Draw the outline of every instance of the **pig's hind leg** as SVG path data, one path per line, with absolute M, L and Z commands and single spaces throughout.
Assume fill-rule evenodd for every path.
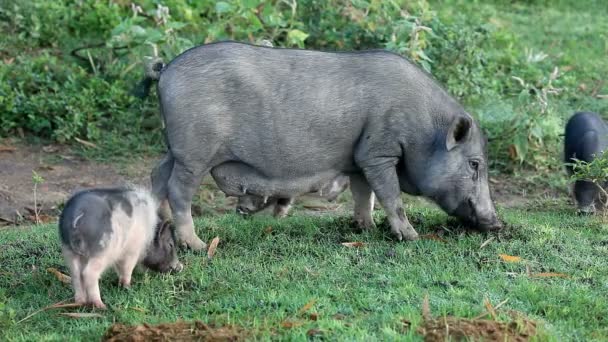
M 85 263 L 83 257 L 64 249 L 63 253 L 67 264 L 70 270 L 72 285 L 74 290 L 74 299 L 76 303 L 81 304 L 86 304 L 87 300 L 87 295 L 85 290 L 83 286 L 83 267 Z
M 105 261 L 101 258 L 93 258 L 88 260 L 88 262 L 84 268 L 82 272 L 82 283 L 86 292 L 87 298 L 87 303 L 101 309 L 107 308 L 101 299 L 99 285 L 99 280 L 103 272 L 106 265 Z
M 278 198 L 276 202 L 273 215 L 278 218 L 283 218 L 287 216 L 290 209 L 295 199 L 291 198 Z
M 206 244 L 196 235 L 194 224 L 191 213 L 191 204 L 193 196 L 198 189 L 201 181 L 204 175 L 208 170 L 201 166 L 186 165 L 182 162 L 176 159 L 174 165 L 171 175 L 168 182 L 168 197 L 173 215 L 179 242 L 186 245 L 193 250 L 199 251 L 207 248 Z
M 151 174 L 152 193 L 159 201 L 159 214 L 162 220 L 170 220 L 172 215 L 168 200 L 168 183 L 174 164 L 174 159 L 170 151 L 168 151 L 161 161 L 157 165 L 153 170 Z

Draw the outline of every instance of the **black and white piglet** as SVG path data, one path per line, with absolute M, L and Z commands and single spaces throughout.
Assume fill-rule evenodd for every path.
M 59 232 L 64 258 L 70 269 L 76 303 L 89 304 L 99 308 L 106 308 L 100 297 L 99 280 L 102 274 L 108 267 L 113 266 L 118 274 L 120 283 L 124 287 L 130 287 L 132 271 L 138 263 L 158 272 L 180 271 L 183 267 L 177 258 L 174 234 L 168 222 L 160 222 L 157 215 L 158 203 L 150 193 L 143 189 L 127 187 L 87 189 L 76 193 L 67 202 L 59 220 Z

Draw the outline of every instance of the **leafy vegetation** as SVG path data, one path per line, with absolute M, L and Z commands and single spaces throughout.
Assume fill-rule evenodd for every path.
M 608 153 L 602 153 L 601 155 L 596 157 L 593 161 L 589 162 L 578 160 L 571 164 L 573 173 L 571 177 L 573 181 L 582 180 L 590 182 L 596 185 L 601 193 L 600 201 L 604 206 L 604 210 L 608 209 Z
M 154 152 L 162 148 L 156 102 L 152 98 L 142 102 L 131 95 L 134 86 L 141 77 L 143 57 L 157 54 L 168 60 L 193 45 L 228 39 L 255 43 L 261 39 L 269 39 L 277 46 L 333 50 L 390 49 L 409 58 L 434 75 L 477 116 L 490 139 L 490 159 L 497 170 L 515 170 L 523 166 L 549 172 L 559 168 L 559 148 L 564 119 L 577 109 L 605 112 L 608 106 L 599 96 L 608 93 L 603 77 L 608 71 L 605 55 L 608 45 L 608 10 L 599 0 L 581 3 L 576 1 L 504 3 L 500 1 L 432 0 L 407 1 L 349 0 L 318 1 L 314 0 L 271 1 L 249 0 L 188 2 L 183 0 L 143 1 L 35 1 L 6 0 L 0 8 L 0 30 L 6 38 L 0 44 L 0 56 L 4 62 L 0 67 L 0 135 L 12 135 L 21 130 L 61 142 L 71 142 L 78 137 L 101 145 L 94 157 L 111 149 L 114 156 L 136 152 Z
M 420 206 L 408 209 L 410 219 L 424 238 L 412 243 L 394 243 L 382 216 L 377 211 L 375 217 L 381 228 L 368 233 L 354 234 L 347 217 L 325 215 L 320 217 L 296 216 L 281 220 L 261 215 L 246 220 L 233 214 L 207 217 L 196 222 L 199 234 L 207 242 L 218 235 L 220 242 L 212 261 L 197 253 L 179 252 L 186 269 L 180 274 L 161 275 L 150 272 L 135 272 L 131 291 L 117 287 L 117 276 L 109 271 L 101 282 L 102 297 L 110 309 L 99 318 L 91 317 L 76 319 L 60 316 L 60 312 L 92 312 L 85 308 L 52 309 L 36 313 L 39 309 L 72 297 L 71 288 L 46 269 L 53 268 L 68 274 L 61 255 L 55 225 L 0 231 L 0 258 L 3 262 L 0 275 L 0 324 L 8 325 L 0 334 L 2 340 L 97 340 L 113 322 L 132 324 L 169 322 L 181 319 L 242 326 L 256 339 L 304 339 L 308 331 L 315 329 L 328 339 L 363 340 L 422 340 L 415 330 L 421 323 L 421 309 L 424 296 L 428 294 L 433 315 L 452 315 L 472 318 L 484 313 L 484 297 L 495 305 L 508 300 L 497 312 L 499 320 L 508 321 L 512 309 L 539 323 L 538 340 L 599 341 L 608 338 L 605 319 L 608 315 L 608 303 L 605 299 L 608 270 L 606 262 L 608 234 L 600 218 L 576 216 L 573 209 L 556 212 L 503 211 L 502 215 L 508 224 L 507 232 L 491 236 L 466 232 L 437 209 Z M 350 248 L 342 242 L 363 242 Z M 314 300 L 306 312 L 302 307 Z

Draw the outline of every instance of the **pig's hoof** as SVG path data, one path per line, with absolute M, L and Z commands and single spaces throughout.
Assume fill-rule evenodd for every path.
M 90 304 L 94 307 L 98 309 L 103 310 L 107 309 L 106 305 L 101 301 L 94 301 Z
M 173 267 L 173 271 L 177 272 L 178 273 L 182 271 L 184 267 L 182 263 L 180 262 L 179 262 Z
M 365 231 L 375 229 L 376 227 L 375 223 L 371 217 L 367 218 L 355 218 L 355 224 L 357 229 L 361 231 Z
M 131 287 L 130 283 L 127 283 L 123 281 L 120 281 L 119 284 L 119 286 L 125 289 L 129 290 Z
M 412 241 L 417 240 L 419 236 L 418 234 L 411 225 L 408 225 L 404 226 L 398 228 L 400 229 L 393 230 L 393 233 L 398 240 L 401 241 L 403 240 L 408 241 Z
M 181 245 L 187 248 L 189 248 L 195 251 L 199 251 L 206 250 L 207 246 L 204 242 L 197 237 L 192 237 L 188 239 L 181 239 Z

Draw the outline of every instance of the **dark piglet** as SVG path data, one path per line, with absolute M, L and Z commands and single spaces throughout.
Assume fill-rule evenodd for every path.
M 273 215 L 278 218 L 286 217 L 294 201 L 294 198 L 277 198 L 275 197 L 267 198 L 251 195 L 239 196 L 236 211 L 236 212 L 244 216 L 254 214 L 269 207 L 274 207 L 273 211 Z M 343 177 L 338 177 L 328 184 L 315 191 L 306 195 L 320 197 L 326 199 L 331 202 L 335 200 L 348 186 L 350 178 L 342 176 Z
M 572 176 L 573 170 L 571 165 L 576 159 L 587 162 L 591 162 L 608 148 L 608 126 L 598 114 L 590 112 L 577 112 L 567 122 L 565 130 L 564 155 L 568 174 Z M 573 190 L 577 205 L 581 213 L 593 213 L 600 206 L 601 196 L 601 192 L 596 185 L 588 181 L 579 180 L 574 183 Z
M 99 308 L 106 308 L 102 301 L 99 288 L 99 279 L 106 269 L 113 266 L 118 274 L 122 286 L 129 287 L 131 283 L 131 274 L 138 262 L 158 272 L 179 271 L 183 268 L 177 257 L 174 237 L 168 222 L 159 222 L 157 214 L 157 202 L 148 191 L 142 189 L 126 188 L 101 188 L 84 190 L 75 194 L 68 200 L 60 217 L 59 230 L 63 255 L 70 269 L 76 303 L 89 304 Z

